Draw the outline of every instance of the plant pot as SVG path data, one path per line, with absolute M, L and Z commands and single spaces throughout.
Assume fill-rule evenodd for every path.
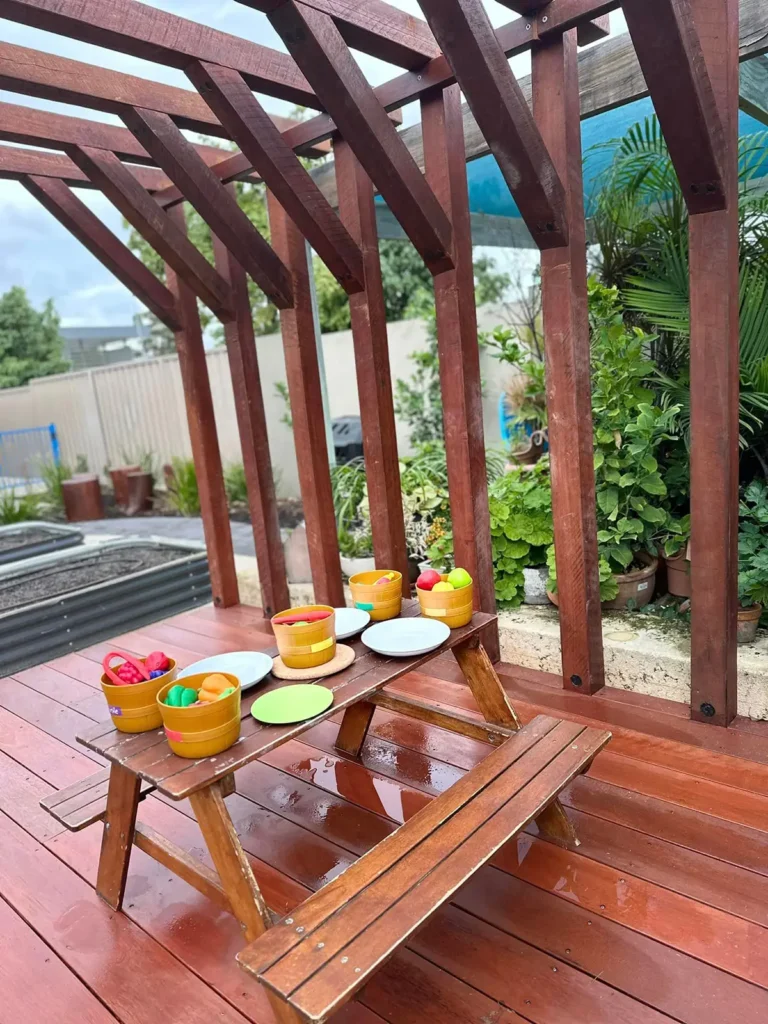
M 539 461 L 545 450 L 547 443 L 547 430 L 534 431 L 530 438 L 524 444 L 510 452 L 510 461 L 515 465 L 532 465 Z
M 402 575 L 398 572 L 384 568 L 358 573 L 350 577 L 350 588 L 354 607 L 369 612 L 372 622 L 383 621 L 397 616 L 401 613 L 402 597 Z M 395 579 L 383 584 L 376 583 L 380 578 L 390 572 L 394 574 Z
M 685 598 L 691 596 L 690 561 L 683 552 L 675 556 L 665 558 L 667 574 L 667 590 L 670 595 Z
M 607 610 L 625 610 L 631 600 L 636 608 L 644 607 L 650 602 L 654 594 L 656 573 L 658 566 L 658 559 L 645 552 L 641 552 L 636 555 L 636 560 L 643 563 L 644 567 L 625 574 L 618 574 L 614 576 L 619 588 L 619 593 L 614 600 L 602 603 L 602 609 Z
M 466 625 L 471 621 L 473 613 L 473 583 L 456 590 L 441 592 L 428 591 L 416 588 L 422 616 L 438 619 L 452 629 Z M 442 581 L 447 581 L 449 575 L 441 574 Z
M 332 660 L 336 655 L 335 612 L 331 606 L 319 605 L 311 605 L 289 609 L 292 615 L 318 611 L 326 611 L 331 613 L 327 618 L 301 625 L 291 625 L 281 624 L 272 619 L 272 626 L 280 656 L 286 667 L 294 669 L 307 669 L 319 667 Z M 275 617 L 279 618 L 285 615 L 287 611 L 282 611 Z
M 342 555 L 340 558 L 342 572 L 349 578 L 361 573 L 370 572 L 376 569 L 375 556 L 350 558 Z
M 152 472 L 140 471 L 127 473 L 128 502 L 127 500 L 126 515 L 132 516 L 142 512 L 151 511 L 153 504 L 154 478 Z
M 748 608 L 739 608 L 737 618 L 737 643 L 742 644 L 754 642 L 756 634 L 763 608 L 761 604 L 756 604 Z
M 642 552 L 636 556 L 637 560 L 645 563 L 645 567 L 626 574 L 616 574 L 614 577 L 619 587 L 619 593 L 613 601 L 603 602 L 601 606 L 603 610 L 622 610 L 626 609 L 630 600 L 634 602 L 634 608 L 640 608 L 650 603 L 653 596 L 655 585 L 655 577 L 658 566 L 658 559 L 646 553 Z M 547 591 L 547 597 L 555 606 L 559 606 L 558 594 Z
M 115 504 L 119 506 L 128 506 L 130 495 L 128 481 L 128 476 L 130 473 L 141 472 L 141 467 L 137 464 L 133 465 L 126 465 L 110 469 L 109 472 L 113 488 Z
M 527 567 L 523 569 L 524 579 L 524 603 L 527 605 L 548 605 L 549 599 L 546 587 L 549 572 L 547 566 L 540 566 L 532 568 Z

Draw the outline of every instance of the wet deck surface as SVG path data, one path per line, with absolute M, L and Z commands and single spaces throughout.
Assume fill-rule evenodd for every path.
M 545 711 L 610 726 L 614 741 L 563 795 L 583 842 L 575 853 L 536 838 L 535 827 L 511 844 L 364 989 L 359 1000 L 333 1018 L 340 1024 L 460 1024 L 512 1024 L 651 1024 L 669 1020 L 693 1024 L 766 1024 L 768 1016 L 768 738 L 761 727 L 743 723 L 728 731 L 691 723 L 680 705 L 610 690 L 592 698 L 562 693 L 553 677 L 501 665 L 502 678 L 523 720 Z M 114 647 L 141 654 L 160 647 L 184 665 L 210 654 L 272 645 L 257 610 L 242 607 L 220 611 L 206 607 L 0 681 L 0 1020 L 61 1023 L 188 1024 L 271 1024 L 272 1018 L 259 986 L 240 972 L 233 959 L 242 942 L 235 920 L 136 849 L 133 854 L 124 914 L 114 915 L 98 900 L 93 889 L 101 832 L 98 825 L 76 835 L 66 832 L 37 804 L 41 798 L 94 772 L 101 762 L 76 742 L 76 734 L 107 715 L 99 684 L 99 659 Z M 271 908 L 285 913 L 451 784 L 490 750 L 485 745 L 379 710 L 358 764 L 339 755 L 333 744 L 338 725 L 330 720 L 236 774 L 238 792 L 227 801 Z M 476 709 L 450 655 L 391 687 L 467 712 Z M 142 805 L 138 817 L 201 857 L 202 839 L 186 803 L 173 805 L 153 796 Z

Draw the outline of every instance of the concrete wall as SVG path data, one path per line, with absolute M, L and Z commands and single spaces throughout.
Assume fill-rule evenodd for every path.
M 136 458 L 150 450 L 159 462 L 167 462 L 174 456 L 191 454 L 181 379 L 176 356 L 157 359 L 137 361 L 35 380 L 23 388 L 0 390 L 0 430 L 57 424 L 64 461 L 73 463 L 78 455 L 85 455 L 93 472 Z M 280 334 L 258 337 L 257 346 L 273 464 L 280 493 L 286 497 L 299 494 L 293 434 L 280 420 L 286 409 L 274 386 L 286 378 Z M 331 417 L 359 414 L 351 331 L 324 335 L 323 344 Z M 207 355 L 220 446 L 224 463 L 242 460 L 226 351 L 217 348 Z M 423 321 L 402 321 L 388 326 L 392 379 L 411 377 L 414 368 L 408 354 L 426 347 L 426 330 Z M 481 367 L 487 391 L 484 403 L 487 446 L 499 444 L 498 398 L 511 371 L 484 354 Z M 484 307 L 478 316 L 482 330 L 509 320 L 505 307 Z M 399 451 L 408 452 L 408 427 L 398 423 Z

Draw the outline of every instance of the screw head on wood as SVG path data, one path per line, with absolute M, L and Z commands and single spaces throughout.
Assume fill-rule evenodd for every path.
M 286 918 L 284 923 L 287 925 L 289 925 L 293 924 L 294 919 L 292 918 Z
M 583 681 L 579 675 L 573 674 L 570 678 L 571 683 L 575 686 L 580 687 L 583 685 Z
M 711 703 L 705 702 L 700 705 L 700 710 L 704 715 L 708 717 L 713 717 L 716 713 L 716 709 Z

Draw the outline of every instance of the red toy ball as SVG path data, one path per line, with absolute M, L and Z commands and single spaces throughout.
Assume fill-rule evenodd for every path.
M 427 591 L 431 591 L 435 585 L 441 581 L 441 577 L 439 573 L 432 569 L 427 569 L 417 578 L 417 587 L 422 590 Z
M 147 656 L 145 660 L 145 667 L 152 673 L 157 671 L 166 672 L 170 667 L 170 662 L 167 656 L 162 651 L 154 651 Z

